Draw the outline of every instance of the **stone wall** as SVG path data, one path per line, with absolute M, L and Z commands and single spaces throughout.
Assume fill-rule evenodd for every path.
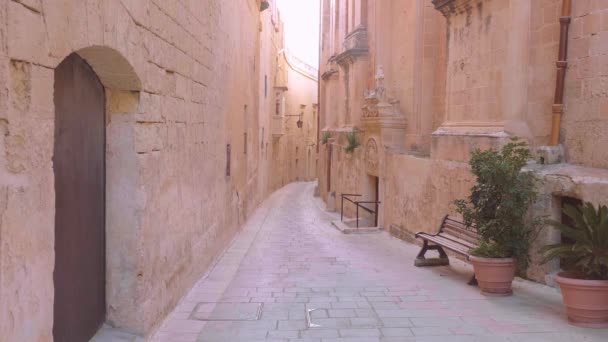
M 0 335 L 8 341 L 52 341 L 53 313 L 54 222 L 54 181 L 52 160 L 54 121 L 53 88 L 55 67 L 72 52 L 80 54 L 93 68 L 106 88 L 107 102 L 107 311 L 110 324 L 144 335 L 151 332 L 229 242 L 247 216 L 267 193 L 260 184 L 269 168 L 260 166 L 262 129 L 258 111 L 260 61 L 259 2 L 254 0 L 234 1 L 120 0 L 0 0 L 0 7 L 0 156 Z M 230 176 L 226 176 L 227 144 L 232 147 Z
M 569 44 L 569 68 L 567 74 L 565 95 L 566 111 L 563 118 L 562 138 L 569 162 L 589 167 L 608 168 L 608 151 L 604 147 L 608 141 L 608 75 L 608 4 L 601 1 L 573 1 L 573 16 L 571 26 Z

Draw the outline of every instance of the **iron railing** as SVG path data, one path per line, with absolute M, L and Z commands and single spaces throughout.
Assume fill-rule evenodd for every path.
M 375 216 L 375 225 L 378 226 L 378 217 L 379 205 L 382 203 L 379 201 L 357 201 L 348 197 L 361 197 L 364 195 L 358 194 L 341 194 L 341 220 L 343 223 L 344 217 L 344 202 L 345 198 L 348 202 L 350 202 L 356 205 L 356 228 L 359 228 L 359 208 L 360 208 Z M 375 210 L 369 208 L 363 205 L 366 204 L 375 204 Z

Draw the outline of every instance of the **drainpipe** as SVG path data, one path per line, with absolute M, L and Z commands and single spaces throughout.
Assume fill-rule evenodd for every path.
M 562 9 L 562 14 L 560 20 L 560 33 L 559 54 L 557 63 L 557 76 L 555 94 L 555 98 L 552 110 L 553 114 L 552 119 L 552 128 L 550 140 L 550 145 L 554 146 L 558 144 L 561 124 L 561 120 L 564 110 L 564 93 L 566 72 L 568 65 L 567 57 L 568 53 L 568 37 L 569 27 L 571 20 L 571 0 L 563 0 Z

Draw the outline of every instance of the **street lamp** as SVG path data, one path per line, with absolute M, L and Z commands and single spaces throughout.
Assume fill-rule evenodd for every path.
M 283 115 L 286 117 L 297 117 L 299 118 L 297 122 L 296 121 L 297 127 L 301 129 L 303 126 L 303 119 L 302 121 L 303 116 L 303 112 L 299 113 L 301 114 L 295 115 Z
M 260 6 L 260 12 L 261 12 L 267 9 L 270 5 L 268 0 L 262 0 Z

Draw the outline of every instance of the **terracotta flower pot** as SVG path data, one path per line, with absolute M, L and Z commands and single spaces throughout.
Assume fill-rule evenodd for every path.
M 555 274 L 554 279 L 560 286 L 569 321 L 574 325 L 578 326 L 596 328 L 603 328 L 608 327 L 608 280 L 590 280 L 578 279 L 573 275 L 565 272 Z
M 485 258 L 470 256 L 469 260 L 470 260 L 474 267 L 475 275 L 483 294 L 497 296 L 508 296 L 512 294 L 512 282 L 515 276 L 516 264 L 515 259 L 511 258 Z

